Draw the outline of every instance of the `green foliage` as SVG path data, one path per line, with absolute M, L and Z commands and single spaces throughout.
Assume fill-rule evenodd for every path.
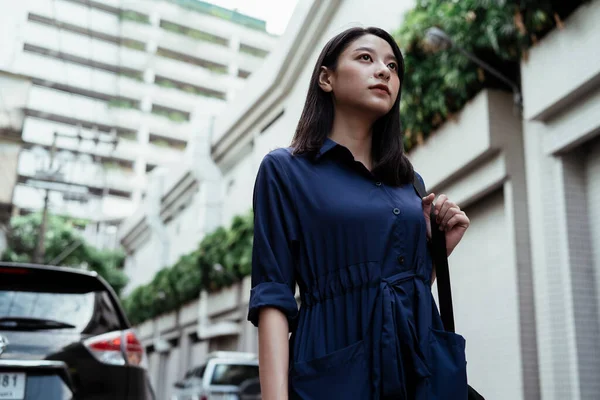
M 189 117 L 187 116 L 182 112 L 174 111 L 170 111 L 163 109 L 157 108 L 153 108 L 151 112 L 156 115 L 161 116 L 167 118 L 172 121 L 177 123 L 181 123 L 189 121 Z
M 119 15 L 120 20 L 127 20 L 143 24 L 150 24 L 150 21 L 149 16 L 146 15 L 135 11 L 129 10 L 122 10 Z
M 193 39 L 208 42 L 227 47 L 229 43 L 227 39 L 214 35 L 192 28 L 162 20 L 160 24 L 161 27 L 166 30 L 175 33 L 188 36 Z
M 242 53 L 248 54 L 259 58 L 264 58 L 268 55 L 268 51 L 267 51 L 250 46 L 243 44 L 241 44 L 239 50 Z
M 126 71 L 122 70 L 118 72 L 119 75 L 125 77 L 138 81 L 142 82 L 143 80 L 143 74 L 142 72 L 134 71 Z
M 144 42 L 138 41 L 133 39 L 129 39 L 125 38 L 126 39 L 122 39 L 121 43 L 126 47 L 136 50 L 143 51 L 145 50 L 146 46 Z
M 160 270 L 149 284 L 135 288 L 123 301 L 124 306 L 131 322 L 137 324 L 145 320 L 179 308 L 184 304 L 198 297 L 201 290 L 215 291 L 239 281 L 251 273 L 251 260 L 253 229 L 253 214 L 235 217 L 229 229 L 221 227 L 204 237 L 196 250 L 183 256 L 171 267 Z
M 139 109 L 139 105 L 137 101 L 121 98 L 114 98 L 108 101 L 108 107 L 111 108 L 116 108 L 135 109 Z
M 118 294 L 127 285 L 127 278 L 120 268 L 123 264 L 125 256 L 121 251 L 110 251 L 98 249 L 88 244 L 83 239 L 75 227 L 81 225 L 83 221 L 69 219 L 49 214 L 45 239 L 45 247 L 44 264 L 48 264 L 64 253 L 68 249 L 79 243 L 81 244 L 73 249 L 58 265 L 81 268 L 95 271 L 109 283 Z M 19 262 L 32 262 L 42 218 L 41 212 L 24 216 L 18 216 L 11 219 L 10 231 L 7 239 L 8 245 L 1 257 L 2 261 Z
M 199 87 L 173 81 L 169 79 L 163 78 L 158 78 L 155 80 L 155 84 L 162 87 L 179 90 L 188 93 L 200 96 L 220 99 L 223 100 L 225 99 L 226 95 L 225 93 L 212 90 L 208 89 L 203 89 Z
M 415 8 L 408 12 L 402 25 L 393 35 L 402 49 L 405 60 L 405 78 L 403 84 L 401 111 L 402 122 L 405 133 L 405 149 L 409 151 L 455 114 L 484 87 L 507 88 L 454 48 L 439 51 L 430 48 L 425 39 L 427 29 L 434 26 L 443 29 L 457 45 L 474 54 L 518 82 L 519 61 L 527 56 L 527 51 L 541 37 L 583 2 L 574 0 L 568 8 L 558 0 L 463 0 L 459 1 L 441 0 L 418 0 Z

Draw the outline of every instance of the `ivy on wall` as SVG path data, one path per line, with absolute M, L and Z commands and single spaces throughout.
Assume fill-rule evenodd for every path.
M 585 1 L 534 0 L 417 0 L 417 6 L 406 14 L 403 24 L 393 35 L 401 48 L 405 59 L 405 78 L 403 85 L 401 108 L 402 125 L 405 133 L 405 147 L 407 151 L 422 143 L 429 135 L 460 110 L 483 88 L 492 87 L 507 89 L 505 85 L 476 65 L 455 49 L 436 51 L 428 46 L 424 36 L 429 27 L 438 27 L 445 31 L 457 45 L 470 52 L 502 72 L 514 81 L 519 82 L 519 66 L 522 59 L 526 59 L 528 49 L 537 43 L 541 37 L 555 27 L 562 28 L 564 19 Z
M 586 1 L 565 2 L 558 0 L 417 0 L 417 6 L 406 14 L 403 25 L 393 34 L 403 51 L 406 66 L 401 112 L 407 152 L 421 143 L 434 131 L 461 109 L 482 89 L 488 87 L 507 88 L 454 49 L 435 52 L 426 45 L 425 31 L 435 25 L 450 35 L 456 44 L 487 62 L 518 83 L 520 61 L 526 59 L 528 49 L 555 26 L 562 27 L 564 18 Z M 171 267 L 160 270 L 149 284 L 137 288 L 123 301 L 130 319 L 135 324 L 173 310 L 196 298 L 203 289 L 214 291 L 238 281 L 251 273 L 251 262 L 253 222 L 251 214 L 235 218 L 228 229 L 220 228 L 203 239 L 196 250 L 182 257 Z

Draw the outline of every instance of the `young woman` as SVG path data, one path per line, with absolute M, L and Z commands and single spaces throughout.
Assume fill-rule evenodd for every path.
M 312 400 L 328 399 L 439 399 L 458 400 L 467 398 L 466 366 L 463 337 L 444 331 L 431 291 L 431 285 L 435 277 L 427 243 L 430 232 L 429 215 L 435 195 L 420 198 L 413 187 L 414 171 L 404 152 L 399 115 L 400 91 L 404 69 L 401 52 L 391 36 L 378 28 L 352 28 L 334 37 L 323 49 L 313 72 L 305 105 L 291 147 L 270 152 L 262 161 L 254 188 L 255 222 L 251 294 L 248 319 L 259 328 L 259 359 L 263 400 L 301 399 Z M 450 254 L 469 226 L 469 218 L 442 194 L 435 203 L 437 218 L 445 234 Z M 300 309 L 294 296 L 296 285 L 300 288 Z

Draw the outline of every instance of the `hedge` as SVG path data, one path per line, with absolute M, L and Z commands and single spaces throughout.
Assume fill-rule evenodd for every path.
M 251 258 L 253 231 L 253 217 L 251 212 L 246 215 L 235 217 L 229 229 L 220 228 L 204 237 L 197 249 L 181 257 L 173 266 L 161 269 L 148 284 L 137 287 L 128 296 L 123 299 L 123 305 L 132 324 L 138 324 L 146 320 L 177 309 L 186 303 L 198 298 L 200 291 L 204 289 L 214 291 L 238 281 L 249 274 L 251 269 Z

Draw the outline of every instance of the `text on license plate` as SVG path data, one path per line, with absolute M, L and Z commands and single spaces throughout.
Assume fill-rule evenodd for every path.
M 26 373 L 0 372 L 0 400 L 23 400 L 25 396 L 26 377 Z

